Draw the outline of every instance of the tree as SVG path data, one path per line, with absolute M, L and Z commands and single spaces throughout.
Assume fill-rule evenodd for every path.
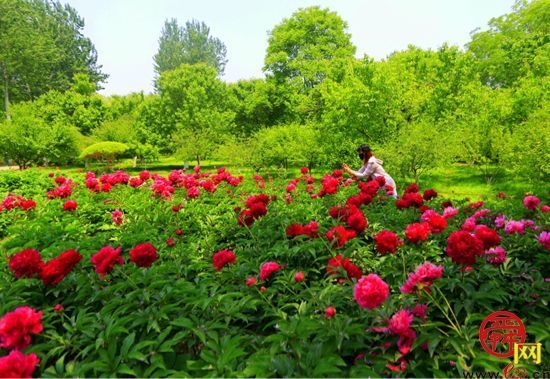
M 351 35 L 346 32 L 347 24 L 336 13 L 316 6 L 298 10 L 290 18 L 285 19 L 270 32 L 264 70 L 275 79 L 278 83 L 289 82 L 304 90 L 314 87 L 323 81 L 335 60 L 353 58 L 356 49 L 352 44 L 350 39 Z
M 185 26 L 180 27 L 175 19 L 166 20 L 159 39 L 159 48 L 157 53 L 154 57 L 154 63 L 155 71 L 158 77 L 164 72 L 178 68 L 182 64 L 188 64 L 205 63 L 211 65 L 219 75 L 223 75 L 224 69 L 227 62 L 226 55 L 226 48 L 224 44 L 221 40 L 210 35 L 210 29 L 205 23 L 194 20 L 186 22 Z
M 82 34 L 84 23 L 75 10 L 68 5 L 63 5 L 59 2 L 34 0 L 0 0 L 0 72 L 4 96 L 3 109 L 9 117 L 9 103 L 33 99 L 52 89 L 63 91 L 69 89 L 76 74 L 85 73 L 97 87 L 103 81 L 108 77 L 101 72 L 101 66 L 97 65 L 97 54 L 91 41 Z
M 241 80 L 236 83 L 232 83 L 228 85 L 230 91 L 233 96 L 232 108 L 235 110 L 235 125 L 234 134 L 241 137 L 249 137 L 260 129 L 277 124 L 284 120 L 286 108 L 284 98 L 280 97 L 280 92 L 273 82 L 267 81 L 264 79 L 252 79 L 250 80 Z
M 321 153 L 318 142 L 319 137 L 317 132 L 309 125 L 302 125 L 293 124 L 289 125 L 282 125 L 260 130 L 254 137 L 253 163 L 256 167 L 269 166 L 283 166 L 287 168 L 289 164 L 296 165 L 305 165 L 310 168 L 319 161 Z
M 531 72 L 538 76 L 545 76 L 550 70 L 549 56 L 550 52 L 550 0 L 534 0 L 530 2 L 523 0 L 517 0 L 513 12 L 490 20 L 489 29 L 485 31 L 475 30 L 471 42 L 466 45 L 478 60 L 481 78 L 484 83 L 494 87 L 511 86 L 520 78 Z
M 170 113 L 174 115 L 175 129 L 173 133 L 180 134 L 184 136 L 194 135 L 201 136 L 209 136 L 202 142 L 210 144 L 205 147 L 201 142 L 201 152 L 195 156 L 199 160 L 207 155 L 211 150 L 206 147 L 209 146 L 223 140 L 224 135 L 228 133 L 233 123 L 234 113 L 231 109 L 230 98 L 227 87 L 217 76 L 215 69 L 209 65 L 201 63 L 193 65 L 183 64 L 174 70 L 163 73 L 158 81 L 162 106 Z
M 16 162 L 22 169 L 33 163 L 41 165 L 46 163 L 65 164 L 72 161 L 77 154 L 77 139 L 78 133 L 73 126 L 57 121 L 46 123 L 33 103 L 24 102 L 13 105 L 13 117 L 0 125 L 0 149 L 7 158 Z

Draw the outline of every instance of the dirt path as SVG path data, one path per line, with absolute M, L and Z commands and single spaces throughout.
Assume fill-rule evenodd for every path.
M 5 170 L 17 170 L 20 168 L 17 166 L 0 166 L 0 171 Z

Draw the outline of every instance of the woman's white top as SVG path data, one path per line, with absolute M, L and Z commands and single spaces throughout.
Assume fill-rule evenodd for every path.
M 354 172 L 354 175 L 359 178 L 368 178 L 373 179 L 378 176 L 382 176 L 386 178 L 391 178 L 384 169 L 382 165 L 383 161 L 373 156 L 367 161 L 367 164 L 362 166 L 359 171 Z

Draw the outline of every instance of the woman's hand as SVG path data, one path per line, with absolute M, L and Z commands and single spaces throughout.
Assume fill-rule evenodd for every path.
M 347 164 L 343 163 L 342 167 L 344 171 L 346 171 L 348 174 L 353 175 L 353 171 L 351 170 Z

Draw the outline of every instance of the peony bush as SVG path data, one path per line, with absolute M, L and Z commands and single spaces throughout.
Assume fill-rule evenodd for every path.
M 457 377 L 470 370 L 501 371 L 506 362 L 490 356 L 481 347 L 477 334 L 482 320 L 494 310 L 507 310 L 522 318 L 527 330 L 527 342 L 541 341 L 544 351 L 550 351 L 548 303 L 550 272 L 550 240 L 547 199 L 538 193 L 519 198 L 499 194 L 489 203 L 442 199 L 435 190 L 408 186 L 396 201 L 383 181 L 356 181 L 344 178 L 340 170 L 313 177 L 306 168 L 293 178 L 258 173 L 250 177 L 235 176 L 225 169 L 206 173 L 198 167 L 191 171 L 176 170 L 165 176 L 145 171 L 133 176 L 125 172 L 80 174 L 73 177 L 33 172 L 20 181 L 0 176 L 0 249 L 0 376 L 106 376 L 115 377 L 218 376 L 301 377 L 382 376 Z

